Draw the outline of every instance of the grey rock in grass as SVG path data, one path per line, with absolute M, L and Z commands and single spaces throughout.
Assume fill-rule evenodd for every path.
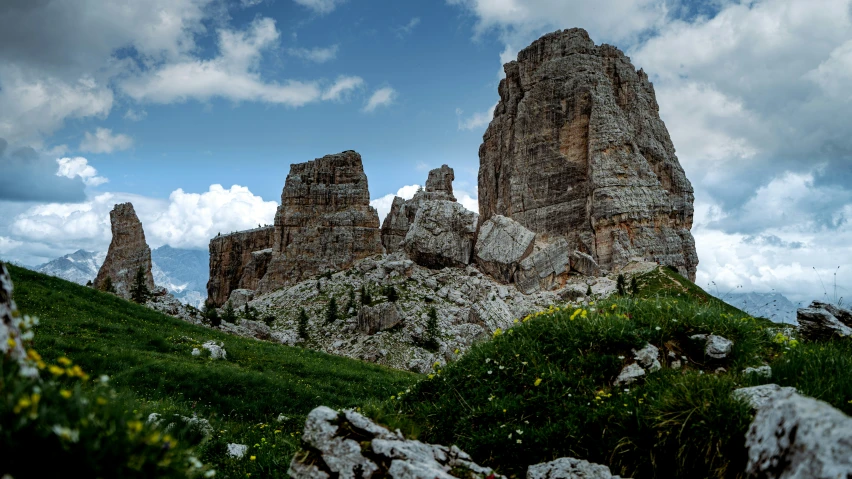
M 743 373 L 746 375 L 754 374 L 760 377 L 770 378 L 772 375 L 772 368 L 768 365 L 763 365 L 756 368 L 754 367 L 748 367 L 743 370 Z
M 763 407 L 759 409 L 746 436 L 746 445 L 748 452 L 747 477 L 765 479 L 847 479 L 852 476 L 852 418 L 822 401 L 793 393 L 785 396 L 776 395 Z
M 202 348 L 208 350 L 210 354 L 210 359 L 226 359 L 227 353 L 224 348 L 224 344 L 220 342 L 218 343 L 214 341 L 210 340 L 202 344 Z
M 454 446 L 450 447 L 429 444 L 414 440 L 407 440 L 398 430 L 392 432 L 352 410 L 338 412 L 321 405 L 309 413 L 302 438 L 303 448 L 293 456 L 288 473 L 293 479 L 327 479 L 332 477 L 347 479 L 376 476 L 403 479 L 448 479 L 454 477 L 450 472 L 461 473 L 461 477 L 479 476 L 484 477 L 493 474 L 496 478 L 505 479 L 489 468 L 480 466 L 472 461 L 471 457 Z
M 736 397 L 744 400 L 750 404 L 754 410 L 758 410 L 766 406 L 772 400 L 778 398 L 786 398 L 797 392 L 796 389 L 791 387 L 782 387 L 776 384 L 766 384 L 762 385 L 735 389 L 732 394 Z
M 570 250 L 568 242 L 563 238 L 559 238 L 554 242 L 535 252 L 521 261 L 515 279 L 516 287 L 525 294 L 530 294 L 538 291 L 549 290 L 564 283 L 565 278 L 570 268 Z
M 570 257 L 570 266 L 572 270 L 580 273 L 586 276 L 596 277 L 601 276 L 601 269 L 597 263 L 591 255 L 578 251 L 574 251 Z
M 471 262 L 474 237 L 478 220 L 478 215 L 466 209 L 458 203 L 445 200 L 424 201 L 421 206 L 403 242 L 404 249 L 410 258 L 418 264 L 431 268 L 454 267 L 463 267 Z
M 228 443 L 227 446 L 227 453 L 229 457 L 236 458 L 242 458 L 245 454 L 247 452 L 248 446 L 246 445 L 234 443 Z
M 716 335 L 697 334 L 690 337 L 691 339 L 705 342 L 704 352 L 706 356 L 716 359 L 725 359 L 732 350 L 734 343 L 726 338 Z
M 810 340 L 819 340 L 826 339 L 836 336 L 847 337 L 852 336 L 852 311 L 827 303 L 813 301 L 808 308 L 801 308 L 797 310 L 797 320 L 799 324 L 799 332 L 802 338 Z
M 624 367 L 614 382 L 615 386 L 631 384 L 637 381 L 640 377 L 645 376 L 646 372 L 642 367 L 635 363 L 632 363 Z
M 398 306 L 394 303 L 387 302 L 372 306 L 364 306 L 360 308 L 357 321 L 357 328 L 361 333 L 371 335 L 384 330 L 392 328 L 402 321 L 402 315 Z
M 649 343 L 639 350 L 632 350 L 635 359 L 642 367 L 647 368 L 649 372 L 654 372 L 660 370 L 662 366 L 659 360 L 660 356 L 659 349 Z
M 474 250 L 474 258 L 477 265 L 485 272 L 505 283 L 511 282 L 520 262 L 532 253 L 535 239 L 535 234 L 513 220 L 501 215 L 495 215 L 480 226 Z
M 532 465 L 527 469 L 526 479 L 621 479 L 620 476 L 614 475 L 613 476 L 608 466 L 588 462 L 580 459 L 563 457 L 549 462 Z

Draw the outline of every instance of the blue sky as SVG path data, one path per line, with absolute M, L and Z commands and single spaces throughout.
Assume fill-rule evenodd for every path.
M 852 213 L 852 94 L 852 0 L 598 0 L 143 0 L 6 0 L 0 7 L 0 162 L 0 258 L 34 265 L 80 248 L 102 251 L 109 242 L 109 209 L 118 201 L 134 201 L 151 244 L 203 249 L 215 232 L 236 230 L 271 221 L 290 164 L 349 149 L 361 152 L 376 207 L 383 212 L 395 193 L 411 194 L 430 169 L 445 163 L 455 168 L 457 197 L 475 210 L 479 145 L 496 101 L 502 64 L 540 35 L 560 28 L 584 27 L 595 42 L 615 44 L 654 82 L 661 113 L 696 195 L 695 235 L 700 259 L 697 283 L 722 290 L 777 291 L 802 299 L 823 295 L 818 275 L 829 279 L 837 269 L 840 283 L 852 288 L 852 227 L 848 221 Z

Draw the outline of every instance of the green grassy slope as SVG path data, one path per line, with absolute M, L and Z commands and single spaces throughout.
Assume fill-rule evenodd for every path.
M 147 402 L 146 409 L 191 415 L 195 413 L 212 421 L 219 432 L 214 439 L 203 447 L 204 459 L 223 471 L 235 474 L 254 471 L 269 477 L 282 476 L 296 447 L 305 416 L 314 406 L 323 405 L 337 408 L 361 406 L 365 401 L 386 398 L 417 380 L 413 374 L 313 351 L 237 337 L 183 322 L 108 294 L 18 267 L 8 266 L 14 285 L 14 298 L 23 313 L 40 317 L 41 321 L 35 332 L 34 348 L 50 363 L 65 355 L 92 375 L 108 374 L 111 378 L 110 383 L 120 391 L 128 391 Z M 208 340 L 222 341 L 227 352 L 227 360 L 217 361 L 191 355 L 191 349 Z M 249 444 L 257 460 L 239 462 L 223 459 L 226 442 Z M 282 413 L 289 418 L 281 425 L 274 420 Z M 263 447 L 276 440 L 276 449 Z

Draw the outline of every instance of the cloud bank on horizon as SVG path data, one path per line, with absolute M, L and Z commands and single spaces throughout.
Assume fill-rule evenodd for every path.
M 0 222 L 0 256 L 32 264 L 81 248 L 103 249 L 109 241 L 108 211 L 116 201 L 134 201 L 152 244 L 202 248 L 216 232 L 271 223 L 276 205 L 245 187 L 195 186 L 193 193 L 178 189 L 156 194 L 115 190 L 122 173 L 115 163 L 147 146 L 139 138 L 163 108 L 176 113 L 200 103 L 199 115 L 227 115 L 254 104 L 307 116 L 321 110 L 331 126 L 328 135 L 345 134 L 357 115 L 384 128 L 412 122 L 411 135 L 425 136 L 437 155 L 472 157 L 471 161 L 457 165 L 457 195 L 464 206 L 475 210 L 475 148 L 441 145 L 474 145 L 492 117 L 501 65 L 543 33 L 576 25 L 587 29 L 596 43 L 612 43 L 624 50 L 653 81 L 661 114 L 696 194 L 695 236 L 700 260 L 697 283 L 703 287 L 781 292 L 798 301 L 819 296 L 839 265 L 838 285 L 852 289 L 852 272 L 845 267 L 852 256 L 852 104 L 852 0 L 722 0 L 714 2 L 683 0 L 452 0 L 406 11 L 404 17 L 381 19 L 357 0 L 299 0 L 220 2 L 209 0 L 82 1 L 83 7 L 53 0 L 34 2 L 15 0 L 0 5 L 0 10 L 0 108 L 0 166 L 10 173 L 0 178 L 0 202 L 8 213 Z M 361 67 L 377 41 L 398 44 L 397 55 L 428 56 L 430 43 L 416 43 L 419 36 L 444 35 L 448 28 L 465 34 L 451 41 L 477 45 L 491 57 L 477 73 L 457 76 L 458 89 L 487 92 L 478 106 L 430 89 L 429 79 L 409 83 L 391 67 L 382 71 Z M 411 197 L 421 172 L 412 154 L 410 175 L 384 179 L 372 202 L 383 217 L 395 195 Z M 344 16 L 363 27 L 345 37 L 310 39 L 311 27 Z M 435 76 L 452 76 L 458 66 L 432 64 Z M 345 111 L 354 115 L 336 125 L 330 117 Z M 300 19 L 292 26 L 276 8 Z M 102 12 L 96 16 L 81 15 L 86 8 Z M 215 105 L 229 101 L 229 111 Z M 287 143 L 300 143 L 297 133 Z M 252 156 L 250 144 L 242 155 Z

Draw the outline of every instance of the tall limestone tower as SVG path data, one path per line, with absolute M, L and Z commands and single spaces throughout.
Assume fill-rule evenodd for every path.
M 654 89 L 644 71 L 635 69 L 628 58 L 614 46 L 594 44 L 584 29 L 569 29 L 545 35 L 520 52 L 517 60 L 504 65 L 506 77 L 499 85 L 500 99 L 480 148 L 479 192 L 480 224 L 497 214 L 511 218 L 536 233 L 544 241 L 566 238 L 571 248 L 590 254 L 604 270 L 625 264 L 633 256 L 671 266 L 694 281 L 698 259 L 690 230 L 693 220 L 693 189 L 677 159 L 672 141 L 659 115 Z
M 101 289 L 108 276 L 112 282 L 118 295 L 130 299 L 130 290 L 134 282 L 138 268 L 142 268 L 145 278 L 146 285 L 150 291 L 155 288 L 152 272 L 151 250 L 146 241 L 142 225 L 136 214 L 132 204 L 128 202 L 116 205 L 110 213 L 112 239 L 104 262 L 100 269 L 94 282 L 94 287 Z

